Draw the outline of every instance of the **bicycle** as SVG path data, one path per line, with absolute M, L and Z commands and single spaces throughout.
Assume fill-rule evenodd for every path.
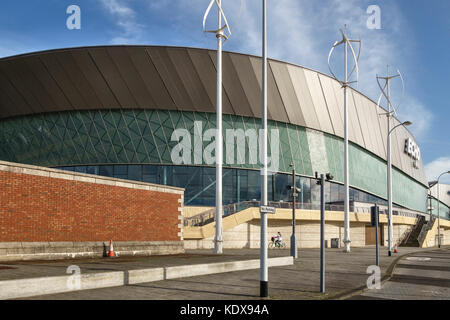
M 276 238 L 272 238 L 270 242 L 269 243 L 268 247 L 271 248 L 284 248 L 286 247 L 286 243 L 282 241 L 280 242 L 278 242 L 274 239 Z

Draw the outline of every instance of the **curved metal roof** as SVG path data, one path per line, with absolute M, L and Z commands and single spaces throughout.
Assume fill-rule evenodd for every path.
M 189 111 L 215 112 L 216 88 L 216 52 L 212 50 L 180 47 L 144 46 L 101 46 L 53 50 L 22 55 L 0 59 L 0 119 L 18 116 L 57 111 L 127 108 L 158 109 Z M 339 82 L 322 73 L 288 63 L 269 59 L 268 70 L 268 119 L 290 123 L 343 137 L 343 91 Z M 261 58 L 232 52 L 223 52 L 223 113 L 261 118 Z M 351 89 L 349 93 L 349 140 L 386 160 L 386 117 L 380 115 L 384 110 L 358 91 Z M 392 164 L 422 184 L 427 184 L 421 160 L 418 169 L 414 169 L 412 159 L 403 152 L 406 138 L 414 138 L 406 128 L 400 127 L 392 133 Z M 394 118 L 395 125 L 401 123 Z

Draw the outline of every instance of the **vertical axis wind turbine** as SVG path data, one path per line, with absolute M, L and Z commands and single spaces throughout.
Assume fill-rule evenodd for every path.
M 341 83 L 344 90 L 344 185 L 345 189 L 344 210 L 344 252 L 350 252 L 350 229 L 349 206 L 349 173 L 348 140 L 348 118 L 347 95 L 347 88 L 349 84 L 358 82 L 359 72 L 358 62 L 359 60 L 361 49 L 361 40 L 357 40 L 349 39 L 341 28 L 342 40 L 340 41 L 336 41 L 333 45 L 329 53 L 328 60 L 328 64 L 329 70 L 334 79 Z M 344 81 L 339 80 L 333 72 L 330 64 L 330 60 L 334 49 L 343 44 L 344 46 Z M 354 62 L 354 66 L 349 75 L 348 70 L 348 48 L 350 48 Z M 358 54 L 356 55 L 352 45 L 352 43 L 359 43 Z M 356 69 L 356 81 L 349 81 L 355 71 Z
M 217 42 L 217 83 L 216 120 L 217 126 L 215 143 L 216 141 L 216 147 L 215 151 L 216 159 L 216 199 L 215 228 L 214 251 L 215 254 L 222 254 L 223 250 L 222 210 L 222 176 L 223 154 L 222 118 L 222 45 L 229 37 L 231 33 L 226 17 L 222 9 L 221 0 L 211 0 L 203 18 L 203 32 L 212 33 L 216 34 Z M 214 3 L 218 6 L 218 30 L 206 30 L 206 20 Z M 225 24 L 222 27 L 222 18 Z
M 397 74 L 389 76 L 389 66 L 387 66 L 387 73 L 386 77 L 381 77 L 377 75 L 376 77 L 378 85 L 381 91 L 377 104 L 379 106 L 383 95 L 386 99 L 388 112 L 381 115 L 387 115 L 387 186 L 388 208 L 388 255 L 391 256 L 392 252 L 393 227 L 392 212 L 392 173 L 391 150 L 391 140 L 390 136 L 391 132 L 395 129 L 395 127 L 391 129 L 391 121 L 392 117 L 397 115 L 396 109 L 392 105 L 390 95 L 390 80 L 399 77 L 402 83 L 403 91 L 404 95 L 404 83 L 403 78 L 399 70 L 397 68 Z M 380 79 L 385 81 L 383 88 L 380 83 Z

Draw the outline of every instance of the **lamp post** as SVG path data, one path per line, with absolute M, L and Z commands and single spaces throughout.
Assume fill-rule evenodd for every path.
M 387 66 L 387 75 L 383 77 L 376 76 L 377 81 L 378 85 L 381 90 L 380 96 L 378 100 L 377 106 L 379 107 L 382 96 L 384 96 L 387 102 L 388 112 L 384 113 L 387 117 L 387 186 L 388 208 L 388 255 L 391 256 L 392 252 L 393 225 L 392 216 L 392 174 L 391 151 L 391 142 L 390 135 L 393 131 L 395 129 L 400 126 L 408 126 L 412 124 L 410 121 L 406 121 L 396 126 L 391 129 L 391 119 L 396 113 L 396 109 L 391 105 L 390 90 L 390 81 L 395 78 L 399 77 L 402 83 L 403 91 L 404 94 L 404 83 L 403 78 L 399 70 L 397 70 L 397 74 L 389 76 L 389 66 Z M 383 88 L 379 81 L 381 79 L 385 81 Z
M 231 33 L 226 17 L 221 6 L 221 0 L 211 0 L 209 5 L 204 15 L 203 22 L 203 28 L 204 32 L 215 33 L 217 40 L 217 72 L 216 117 L 217 126 L 215 139 L 216 147 L 216 203 L 215 226 L 214 253 L 218 254 L 222 254 L 223 243 L 222 216 L 223 212 L 222 203 L 222 178 L 223 156 L 222 118 L 222 45 L 229 37 Z M 206 30 L 205 26 L 208 15 L 215 2 L 218 8 L 218 30 Z M 224 21 L 224 26 L 222 26 L 222 18 Z M 228 35 L 224 32 L 228 31 Z
M 440 228 L 440 189 L 439 180 L 442 175 L 446 174 L 450 174 L 450 170 L 440 174 L 437 180 L 437 194 L 438 218 L 438 248 L 442 247 L 441 246 Z
M 430 219 L 431 221 L 433 208 L 432 205 L 432 197 L 433 199 L 432 195 L 431 188 L 437 184 L 439 182 L 437 181 L 430 181 L 432 182 L 428 182 L 429 188 L 429 194 L 428 196 L 429 202 Z
M 296 199 L 301 189 L 296 187 L 296 181 L 295 168 L 293 163 L 289 164 L 291 165 L 289 166 L 293 168 L 292 171 L 292 186 L 288 186 L 288 190 L 292 190 L 292 206 L 293 204 L 292 213 L 292 234 L 290 240 L 290 249 L 291 255 L 295 260 L 298 256 L 298 253 L 296 235 L 296 211 L 295 213 L 296 207 Z
M 262 155 L 261 180 L 261 200 L 260 205 L 267 205 L 267 169 L 268 171 L 267 162 L 267 47 L 266 22 L 267 12 L 266 8 L 267 2 L 263 0 L 262 7 L 263 10 L 262 29 L 262 94 L 261 127 L 263 136 L 262 139 L 261 151 Z M 268 270 L 267 225 L 267 214 L 261 212 L 260 233 L 260 297 L 268 297 Z
M 409 121 L 406 121 L 397 125 L 390 130 L 389 130 L 387 138 L 387 181 L 388 187 L 387 185 L 388 201 L 388 255 L 391 256 L 392 252 L 393 225 L 392 214 L 392 174 L 391 151 L 391 143 L 390 134 L 397 128 L 401 126 L 408 126 L 413 123 Z M 390 122 L 388 117 L 388 129 Z

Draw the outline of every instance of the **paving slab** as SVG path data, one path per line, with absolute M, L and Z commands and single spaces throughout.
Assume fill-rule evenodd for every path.
M 0 281 L 18 279 L 67 275 L 67 268 L 74 265 L 79 267 L 82 274 L 89 273 L 95 273 L 113 271 L 122 271 L 174 266 L 235 261 L 254 259 L 259 259 L 259 251 L 251 250 L 242 252 L 238 250 L 231 250 L 221 255 L 212 254 L 212 250 L 190 250 L 184 254 L 138 257 L 96 258 L 80 258 L 76 259 L 29 261 L 5 262 L 0 262 Z M 286 250 L 271 250 L 268 258 L 286 256 L 289 254 Z
M 414 253 L 407 257 L 402 258 L 396 265 L 391 278 L 378 289 L 367 290 L 361 294 L 350 297 L 354 300 L 380 299 L 389 300 L 450 300 L 450 248 L 447 247 L 437 251 L 420 252 Z
M 296 300 L 311 299 L 338 299 L 343 298 L 365 288 L 368 277 L 367 267 L 375 264 L 375 248 L 352 248 L 351 253 L 345 253 L 340 249 L 326 249 L 326 294 L 319 294 L 320 251 L 316 249 L 300 249 L 298 258 L 293 265 L 269 268 L 269 289 L 270 299 Z M 145 283 L 109 288 L 88 290 L 58 294 L 36 296 L 29 299 L 47 299 L 78 300 L 91 299 L 146 300 L 232 300 L 259 299 L 259 270 L 240 271 Z M 220 257 L 211 255 L 211 251 L 189 251 L 185 254 L 200 255 L 203 261 L 210 261 L 228 256 L 232 259 L 250 259 L 259 257 L 259 249 L 224 250 L 224 255 Z M 399 253 L 389 257 L 386 250 L 380 248 L 380 267 L 382 277 L 391 271 L 393 265 L 402 255 L 420 252 L 428 253 L 434 249 L 406 248 L 400 248 Z M 269 250 L 269 257 L 289 255 L 289 250 Z

